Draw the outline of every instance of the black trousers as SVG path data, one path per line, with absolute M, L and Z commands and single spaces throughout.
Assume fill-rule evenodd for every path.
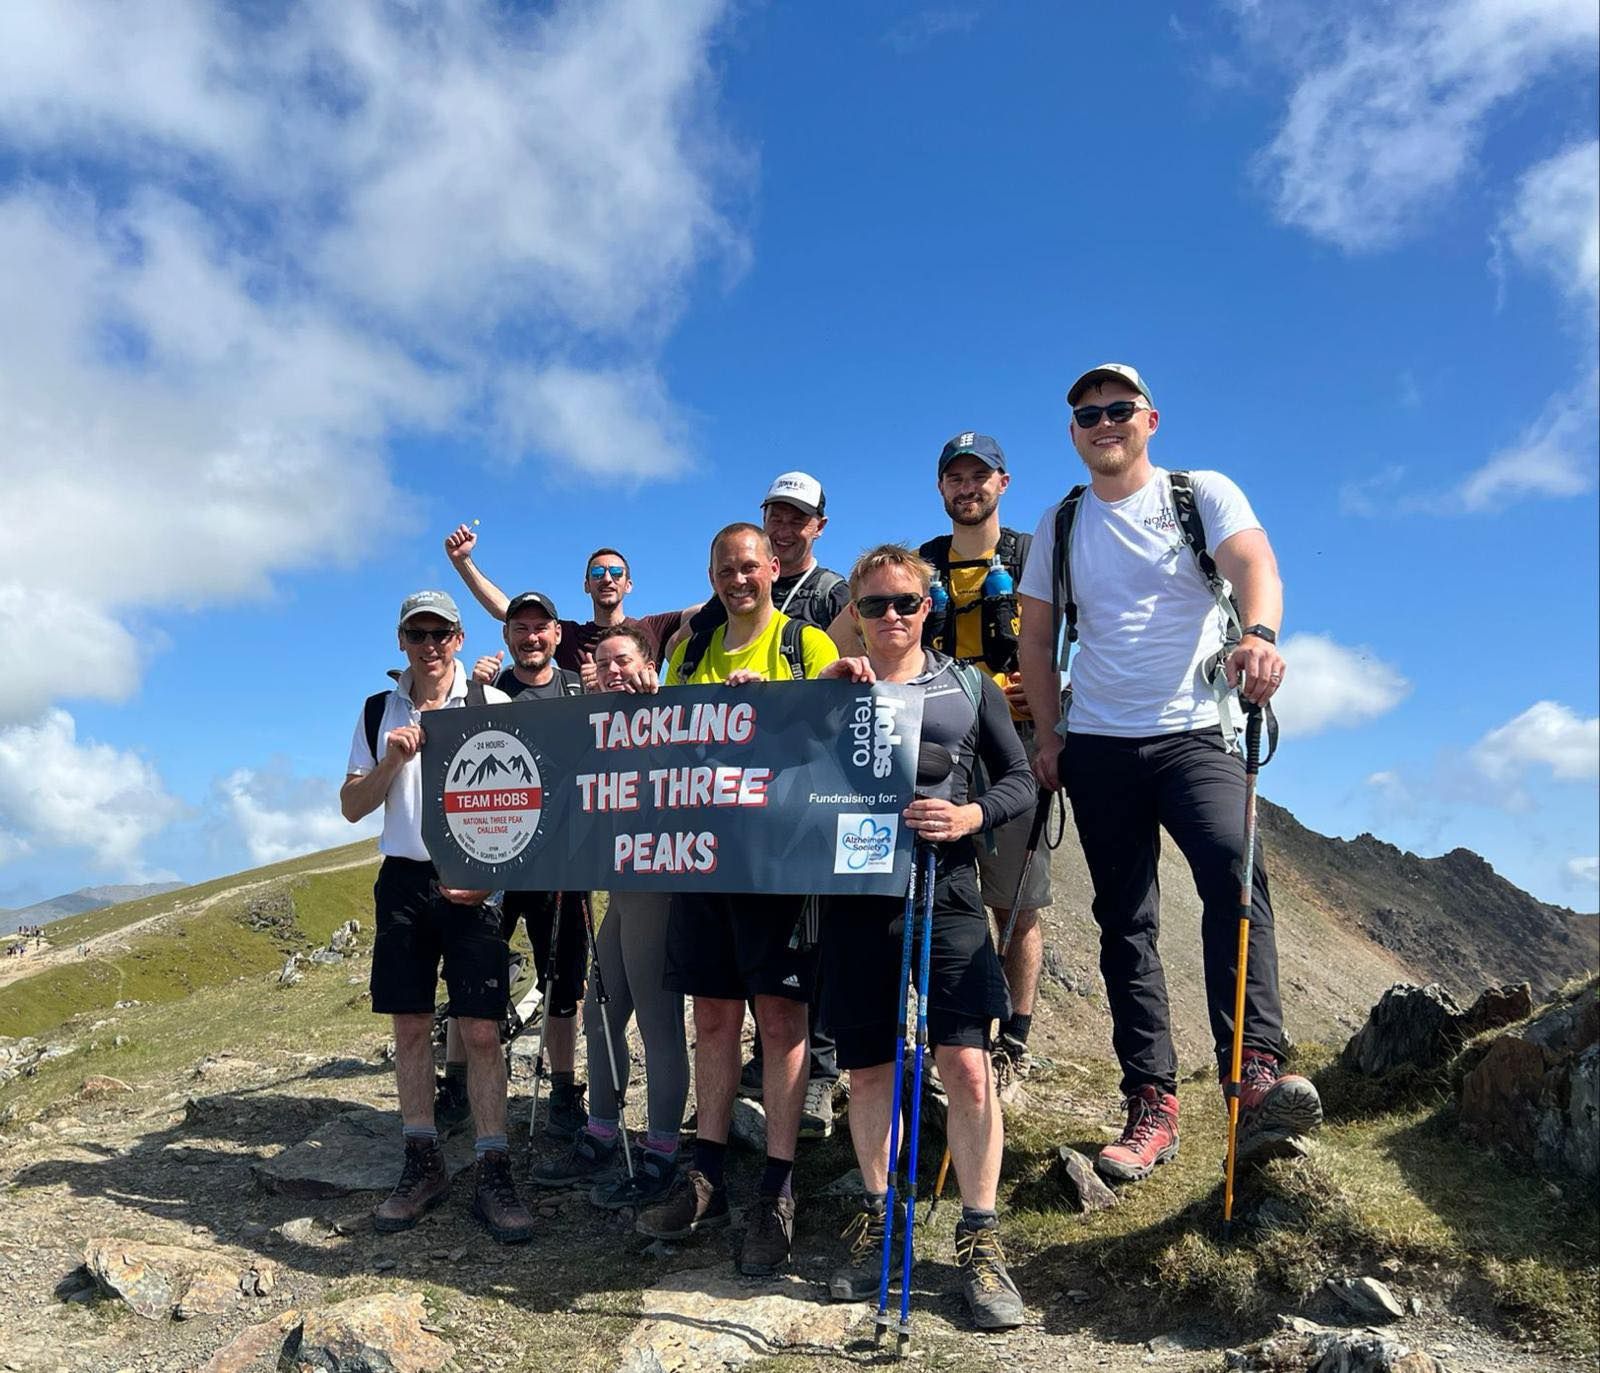
M 1210 1027 L 1220 1067 L 1226 1069 L 1231 1053 L 1236 966 L 1239 875 L 1242 862 L 1245 783 L 1243 760 L 1225 745 L 1218 729 L 1136 738 L 1068 734 L 1061 756 L 1061 774 L 1094 888 L 1093 914 L 1101 932 L 1100 964 L 1113 1022 L 1113 1046 L 1123 1071 L 1122 1090 L 1129 1095 L 1148 1084 L 1175 1091 L 1178 1066 L 1171 1036 L 1168 994 L 1158 950 L 1160 829 L 1165 827 L 1189 863 L 1203 907 L 1201 935 Z M 1254 865 L 1243 1045 L 1282 1057 L 1282 1017 L 1274 927 L 1266 874 L 1258 841 Z

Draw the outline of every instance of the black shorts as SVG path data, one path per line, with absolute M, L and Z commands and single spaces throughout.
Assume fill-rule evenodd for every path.
M 586 931 L 582 912 L 587 893 L 561 893 L 559 929 L 555 942 L 557 957 L 550 994 L 549 1014 L 554 1018 L 572 1018 L 585 994 L 587 965 Z M 543 990 L 548 970 L 553 921 L 551 917 L 558 894 L 549 892 L 506 891 L 502 904 L 507 918 L 504 929 L 508 939 L 520 918 L 525 922 L 533 952 L 538 986 Z
M 673 895 L 668 922 L 664 986 L 686 996 L 743 1000 L 750 996 L 769 995 L 805 1002 L 810 998 L 816 974 L 817 949 L 805 945 L 800 923 L 806 898 L 798 895 L 683 893 Z
M 823 1016 L 838 1045 L 838 1061 L 842 1069 L 871 1067 L 893 1061 L 898 1030 L 895 1012 L 907 1005 L 908 988 L 915 985 L 920 948 L 913 946 L 909 985 L 897 988 L 902 952 L 904 897 L 831 897 L 824 913 L 822 943 Z M 935 885 L 928 1000 L 929 1043 L 936 1045 L 988 1048 L 992 1021 L 1009 1016 L 1010 1001 L 1002 969 L 990 937 L 987 917 L 981 902 L 976 867 L 969 858 L 938 868 Z
M 370 985 L 373 1012 L 393 1015 L 434 1013 L 441 959 L 452 1016 L 500 1020 L 506 1013 L 509 997 L 509 949 L 501 929 L 501 915 L 496 907 L 459 905 L 439 896 L 435 887 L 436 871 L 431 863 L 388 856 L 382 861 L 374 889 L 376 935 L 374 939 Z

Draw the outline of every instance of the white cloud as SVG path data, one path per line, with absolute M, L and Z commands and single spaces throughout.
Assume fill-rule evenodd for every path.
M 1323 635 L 1300 633 L 1289 636 L 1281 647 L 1286 666 L 1284 682 L 1272 702 L 1284 733 L 1307 736 L 1332 728 L 1344 728 L 1363 724 L 1395 708 L 1409 693 L 1412 685 L 1393 667 L 1364 647 L 1346 647 Z
M 1534 424 L 1527 439 L 1499 451 L 1464 479 L 1446 506 L 1470 513 L 1495 508 L 1518 500 L 1541 497 L 1572 497 L 1589 491 L 1595 485 L 1597 402 L 1600 374 L 1593 373 L 1572 392 L 1553 397 Z
M 48 711 L 37 724 L 0 728 L 0 844 L 8 836 L 12 852 L 25 852 L 45 846 L 87 850 L 95 864 L 138 881 L 148 876 L 139 854 L 142 844 L 179 814 L 181 807 L 166 791 L 155 769 L 137 754 L 100 743 L 77 741 L 74 718 L 60 709 Z
M 256 770 L 241 767 L 219 780 L 216 788 L 228 821 L 254 864 L 262 865 L 346 844 L 377 833 L 381 827 L 381 810 L 357 826 L 350 825 L 338 811 L 337 783 L 313 779 L 295 779 L 280 769 Z
M 1514 204 L 1502 223 L 1502 231 L 1512 251 L 1529 268 L 1549 275 L 1564 294 L 1593 305 L 1600 294 L 1600 141 L 1592 140 L 1571 146 L 1523 174 Z
M 1600 856 L 1571 857 L 1565 864 L 1566 875 L 1576 884 L 1590 886 L 1600 885 Z
M 1513 783 L 1532 769 L 1547 769 L 1557 780 L 1589 780 L 1600 776 L 1600 717 L 1582 718 L 1568 707 L 1552 701 L 1539 701 L 1507 723 L 1490 731 L 1470 749 L 1471 760 L 1491 782 Z
M 1296 83 L 1282 125 L 1259 163 L 1279 218 L 1350 251 L 1378 249 L 1402 239 L 1426 215 L 1436 211 L 1472 167 L 1491 110 L 1535 84 L 1560 63 L 1592 63 L 1600 25 L 1593 0 L 1419 0 L 1415 3 L 1330 11 L 1320 20 L 1303 12 L 1293 21 L 1299 42 L 1272 44 L 1294 70 Z M 1238 6 L 1247 32 L 1270 37 L 1287 22 L 1272 6 Z

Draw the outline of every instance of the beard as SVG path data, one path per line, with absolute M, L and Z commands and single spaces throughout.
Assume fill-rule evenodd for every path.
M 541 650 L 527 650 L 522 652 L 514 652 L 513 656 L 516 666 L 527 671 L 541 671 L 551 662 L 551 655 Z
M 1115 476 L 1125 471 L 1143 457 L 1146 451 L 1146 442 L 1143 434 L 1134 434 L 1127 437 L 1118 448 L 1099 448 L 1087 443 L 1078 451 L 1086 466 L 1096 473 L 1108 476 Z
M 997 494 L 992 499 L 980 496 L 972 506 L 963 508 L 954 501 L 948 499 L 944 502 L 946 513 L 955 524 L 966 526 L 977 526 L 983 524 L 994 512 L 998 506 L 999 498 Z

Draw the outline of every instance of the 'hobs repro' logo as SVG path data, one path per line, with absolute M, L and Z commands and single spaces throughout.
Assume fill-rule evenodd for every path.
M 851 760 L 854 767 L 868 770 L 875 779 L 887 779 L 893 768 L 894 749 L 904 741 L 898 730 L 896 714 L 906 704 L 902 698 L 867 693 L 857 697 L 847 723 L 851 741 Z
M 543 806 L 541 778 L 533 753 L 518 736 L 499 729 L 486 729 L 464 740 L 447 766 L 443 803 L 449 834 L 467 857 L 491 865 L 505 864 L 520 855 L 537 833 Z

